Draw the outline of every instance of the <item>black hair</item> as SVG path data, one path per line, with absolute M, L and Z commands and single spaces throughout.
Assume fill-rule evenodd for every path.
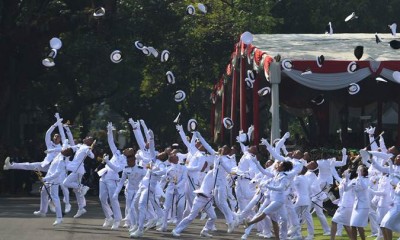
M 283 167 L 283 171 L 289 171 L 293 169 L 293 166 L 292 162 L 286 161 L 285 161 L 281 162 L 281 163 Z

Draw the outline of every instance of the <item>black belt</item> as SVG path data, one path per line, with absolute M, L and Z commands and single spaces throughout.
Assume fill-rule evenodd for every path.
M 238 176 L 238 179 L 242 179 L 251 180 L 251 178 L 246 177 L 242 176 Z
M 205 194 L 201 193 L 197 193 L 197 195 L 208 199 L 209 197 L 208 198 Z

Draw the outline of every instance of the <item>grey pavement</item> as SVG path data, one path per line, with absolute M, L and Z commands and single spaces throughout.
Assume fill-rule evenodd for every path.
M 112 230 L 101 227 L 104 221 L 104 216 L 98 198 L 94 196 L 89 196 L 87 200 L 87 213 L 78 219 L 71 217 L 76 213 L 77 207 L 76 202 L 72 201 L 72 209 L 70 213 L 65 216 L 62 224 L 53 228 L 52 224 L 55 219 L 54 213 L 48 213 L 46 217 L 37 217 L 33 215 L 33 212 L 39 209 L 39 196 L 32 197 L 0 197 L 0 240 L 62 240 L 85 239 L 93 238 L 94 240 L 109 239 L 129 239 L 128 230 L 122 227 L 118 230 Z M 170 232 L 174 226 L 168 226 L 168 232 L 162 233 L 152 230 L 147 231 L 141 239 L 200 239 L 199 234 L 205 222 L 197 219 L 182 234 L 181 238 L 173 238 Z M 227 227 L 221 215 L 216 224 L 218 231 L 211 233 L 214 235 L 213 239 L 239 239 L 243 233 L 243 228 L 241 227 L 232 234 L 226 234 Z M 253 233 L 252 239 L 261 239 Z M 75 199 L 71 194 L 71 200 Z M 120 201 L 124 198 L 120 196 Z M 123 204 L 120 209 L 124 209 Z

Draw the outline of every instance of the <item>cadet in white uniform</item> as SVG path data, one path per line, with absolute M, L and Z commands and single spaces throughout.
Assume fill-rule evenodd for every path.
M 10 163 L 10 159 L 8 156 L 5 160 L 5 163 L 3 167 L 4 170 L 14 169 L 35 171 L 46 172 L 49 167 L 49 165 L 56 155 L 60 152 L 62 147 L 60 143 L 61 143 L 61 137 L 58 133 L 53 135 L 53 139 L 51 139 L 51 135 L 59 123 L 61 123 L 63 119 L 60 119 L 48 129 L 45 135 L 45 141 L 47 149 L 46 152 L 46 156 L 43 161 L 39 162 L 35 162 L 31 163 L 27 162 L 23 163 Z
M 66 162 L 73 153 L 72 148 L 66 148 L 59 153 L 54 159 L 51 163 L 46 175 L 42 180 L 46 183 L 42 186 L 41 197 L 41 203 L 40 212 L 47 208 L 49 203 L 48 198 L 49 198 L 48 193 L 50 193 L 51 200 L 55 207 L 56 215 L 56 219 L 52 226 L 58 225 L 62 223 L 62 213 L 59 195 L 59 187 L 64 179 L 64 175 L 66 166 Z
M 277 173 L 275 177 L 269 181 L 265 186 L 267 189 L 271 190 L 270 197 L 271 203 L 264 209 L 262 213 L 255 216 L 248 222 L 245 219 L 245 225 L 247 228 L 251 225 L 260 221 L 264 219 L 268 215 L 270 215 L 273 221 L 273 225 L 275 236 L 279 236 L 279 239 L 287 239 L 287 228 L 286 209 L 284 208 L 284 204 L 287 197 L 286 192 L 290 184 L 286 172 L 292 170 L 293 166 L 292 162 L 285 161 L 277 163 Z M 280 223 L 278 227 L 278 220 Z
M 353 209 L 354 202 L 355 198 L 355 194 L 353 188 L 349 187 L 348 183 L 356 177 L 355 171 L 351 173 L 349 169 L 343 172 L 343 177 L 338 186 L 340 198 L 338 204 L 338 208 L 335 213 L 332 219 L 331 234 L 331 240 L 335 239 L 337 230 L 337 225 L 339 224 L 343 225 L 348 235 L 351 236 L 350 221 Z
M 65 179 L 63 183 L 65 187 L 72 188 L 76 196 L 78 205 L 78 210 L 74 218 L 78 218 L 87 212 L 85 208 L 86 204 L 85 195 L 90 188 L 81 184 L 82 177 L 85 172 L 84 165 L 84 161 L 86 157 L 94 158 L 94 154 L 91 150 L 91 146 L 94 141 L 92 137 L 89 136 L 83 139 L 83 144 L 79 144 L 71 147 L 75 152 L 74 159 L 67 164 L 67 170 L 72 172 Z
M 168 161 L 170 162 L 170 166 L 167 168 L 165 176 L 166 183 L 165 192 L 165 197 L 163 213 L 164 213 L 161 227 L 156 230 L 164 232 L 167 230 L 168 218 L 169 213 L 176 205 L 176 212 L 177 220 L 179 223 L 182 219 L 184 208 L 184 204 L 185 200 L 184 196 L 185 194 L 184 189 L 187 179 L 187 171 L 186 166 L 178 163 L 180 158 L 175 154 L 169 155 Z
M 104 222 L 103 227 L 110 227 L 114 230 L 118 229 L 122 218 L 120 207 L 118 199 L 113 197 L 119 181 L 119 173 L 124 169 L 127 164 L 127 157 L 134 157 L 134 150 L 131 148 L 125 149 L 122 155 L 117 148 L 114 142 L 113 135 L 113 128 L 112 123 L 108 123 L 107 128 L 108 143 L 110 148 L 113 155 L 110 161 L 107 155 L 104 156 L 104 160 L 107 165 L 97 173 L 100 177 L 99 184 L 99 197 L 103 211 L 106 217 Z M 107 202 L 110 201 L 110 204 Z
M 368 170 L 365 165 L 360 165 L 357 169 L 357 178 L 352 180 L 348 185 L 350 187 L 354 189 L 355 195 L 355 200 L 351 217 L 350 221 L 350 225 L 352 229 L 352 239 L 357 239 L 357 229 L 359 233 L 361 238 L 361 239 L 365 239 L 365 235 L 364 228 L 368 225 L 369 201 L 369 196 L 368 185 L 369 187 Z
M 217 217 L 213 207 L 213 196 L 214 182 L 215 180 L 213 170 L 207 173 L 199 189 L 194 191 L 196 193 L 196 197 L 194 199 L 193 205 L 190 212 L 188 216 L 183 219 L 177 225 L 172 231 L 173 236 L 179 237 L 182 231 L 187 228 L 190 223 L 194 220 L 201 210 L 205 211 L 208 216 L 207 221 L 200 234 L 200 236 L 205 237 L 213 237 L 209 233 L 214 225 Z
M 215 177 L 214 190 L 215 202 L 217 206 L 225 216 L 226 222 L 228 224 L 228 228 L 227 232 L 232 233 L 235 227 L 234 220 L 234 216 L 227 202 L 228 196 L 227 192 L 228 184 L 226 179 L 229 172 L 230 174 L 232 170 L 229 157 L 228 156 L 230 149 L 226 144 L 220 150 L 219 154 L 211 148 L 211 147 L 204 139 L 199 132 L 196 132 L 196 135 L 199 139 L 202 144 L 205 148 L 214 158 L 213 167 L 214 165 L 214 179 Z

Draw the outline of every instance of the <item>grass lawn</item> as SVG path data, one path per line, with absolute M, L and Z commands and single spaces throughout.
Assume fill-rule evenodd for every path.
M 313 239 L 320 240 L 329 240 L 330 238 L 330 236 L 323 236 L 323 231 L 320 223 L 316 215 L 314 213 L 313 217 L 315 229 L 315 238 Z M 349 239 L 349 237 L 347 235 L 345 230 L 343 229 L 342 235 L 341 237 L 337 236 L 336 239 L 341 240 Z M 367 239 L 375 239 L 375 237 L 367 237 L 372 234 L 371 233 L 370 227 L 368 224 L 368 226 L 365 230 Z M 302 232 L 303 236 L 307 236 L 307 231 L 306 226 L 304 223 L 302 227 Z M 393 239 L 397 240 L 400 236 L 400 234 L 398 233 L 394 233 L 393 235 Z M 330 226 L 331 223 L 331 217 L 328 217 L 328 222 Z

